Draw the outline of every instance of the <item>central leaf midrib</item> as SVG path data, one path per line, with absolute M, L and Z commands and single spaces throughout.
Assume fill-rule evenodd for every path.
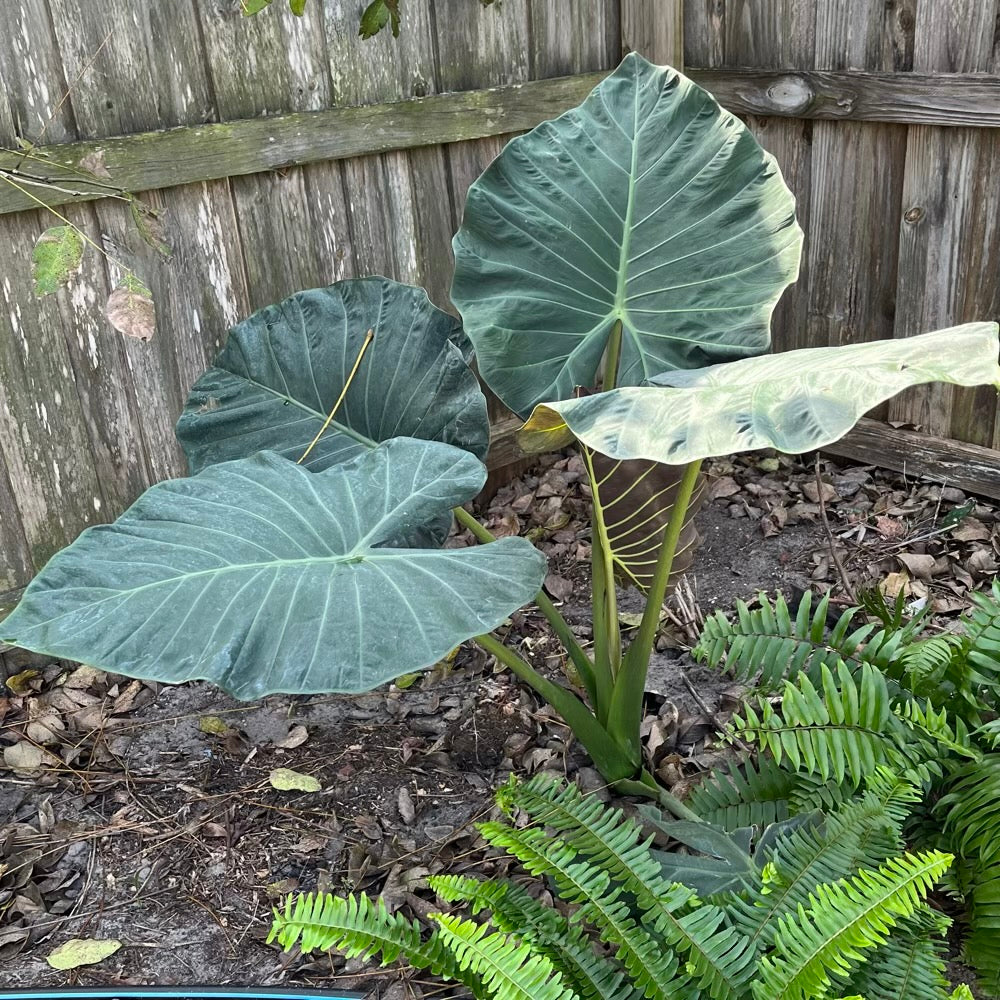
M 636 176 L 638 164 L 638 81 L 635 81 L 633 92 L 633 119 L 632 142 L 626 207 L 620 251 L 614 309 L 611 318 L 620 318 L 624 326 L 627 314 L 625 307 L 625 294 L 632 233 L 632 221 L 634 212 L 636 188 Z
M 325 421 L 327 414 L 316 410 L 294 397 L 281 392 L 266 384 L 242 374 L 226 369 L 222 369 L 245 382 L 270 394 L 276 398 L 284 400 L 300 409 L 321 422 Z M 329 425 L 328 430 L 336 430 L 350 437 L 367 448 L 374 449 L 379 443 L 368 438 L 339 421 L 335 419 Z

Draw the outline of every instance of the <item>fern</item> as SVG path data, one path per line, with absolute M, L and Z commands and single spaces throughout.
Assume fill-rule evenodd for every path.
M 459 876 L 431 876 L 428 881 L 439 897 L 451 902 L 467 902 L 474 915 L 485 909 L 490 911 L 494 925 L 503 932 L 516 935 L 533 944 L 538 952 L 549 959 L 582 1000 L 627 1000 L 636 992 L 627 987 L 625 973 L 617 962 L 598 956 L 580 924 L 572 923 L 552 907 L 546 906 L 530 896 L 526 890 L 507 880 L 480 880 Z
M 730 830 L 754 825 L 763 827 L 784 820 L 790 815 L 789 800 L 797 782 L 796 774 L 782 768 L 770 758 L 762 757 L 755 762 L 749 759 L 739 768 L 732 766 L 725 770 L 714 770 L 692 789 L 687 802 L 693 811 L 706 821 Z
M 437 975 L 463 983 L 477 997 L 488 996 L 479 977 L 474 971 L 462 968 L 439 935 L 433 933 L 427 941 L 423 940 L 419 924 L 388 912 L 381 900 L 374 901 L 365 895 L 343 897 L 312 893 L 288 898 L 284 911 L 276 909 L 267 942 L 277 941 L 288 952 L 298 943 L 304 954 L 317 950 L 337 949 L 349 957 L 371 958 L 378 955 L 384 967 L 402 955 L 416 968 L 426 968 Z
M 818 886 L 809 899 L 809 906 L 797 915 L 787 915 L 781 920 L 776 933 L 774 954 L 766 956 L 760 962 L 761 977 L 754 985 L 754 996 L 759 1000 L 806 1000 L 827 995 L 834 980 L 845 980 L 865 950 L 883 945 L 899 919 L 911 916 L 920 905 L 936 879 L 940 878 L 951 862 L 952 856 L 938 852 L 891 859 L 874 872 L 863 870 L 852 878 Z
M 824 664 L 820 669 L 820 689 L 801 672 L 795 682 L 786 681 L 780 713 L 766 700 L 761 699 L 758 709 L 746 704 L 743 717 L 735 713 L 725 733 L 729 739 L 753 742 L 771 753 L 779 764 L 786 756 L 792 767 L 842 782 L 847 778 L 856 789 L 866 776 L 880 766 L 902 771 L 915 763 L 914 751 L 901 736 L 901 723 L 893 715 L 884 676 L 870 664 L 862 664 L 857 681 L 845 664 L 839 663 L 836 675 Z
M 921 907 L 910 917 L 902 921 L 894 932 L 851 977 L 851 988 L 869 1000 L 948 1000 L 948 985 L 945 975 L 942 936 L 951 921 L 926 907 Z
M 821 827 L 807 826 L 798 828 L 777 842 L 768 855 L 768 878 L 758 891 L 732 900 L 729 910 L 738 928 L 749 937 L 755 948 L 762 949 L 771 943 L 776 925 L 784 916 L 798 911 L 821 883 L 835 881 L 846 873 L 854 874 L 860 867 L 876 867 L 900 850 L 899 824 L 887 802 L 900 794 L 895 787 L 885 796 L 869 790 L 861 801 L 844 804 Z
M 842 663 L 854 671 L 864 663 L 878 667 L 893 677 L 900 669 L 894 666 L 901 652 L 923 628 L 922 620 L 916 620 L 899 629 L 888 627 L 880 629 L 873 623 L 856 624 L 860 609 L 854 608 L 843 612 L 832 629 L 828 629 L 829 595 L 822 597 L 814 611 L 812 591 L 805 591 L 794 616 L 780 593 L 773 601 L 761 593 L 758 598 L 760 607 L 751 611 L 744 602 L 737 602 L 737 620 L 731 623 L 720 611 L 708 618 L 699 641 L 692 652 L 695 658 L 715 668 L 725 662 L 726 669 L 740 679 L 749 680 L 759 673 L 758 686 L 765 691 L 776 689 L 786 680 L 804 672 L 817 684 L 823 667 L 835 671 Z
M 572 848 L 608 873 L 636 899 L 646 924 L 684 955 L 697 984 L 716 1000 L 738 995 L 752 972 L 753 952 L 726 921 L 723 911 L 714 905 L 702 905 L 691 911 L 694 893 L 682 885 L 668 883 L 660 876 L 660 866 L 649 852 L 649 843 L 642 840 L 639 825 L 623 818 L 620 810 L 606 810 L 596 798 L 584 796 L 575 785 L 560 785 L 540 775 L 515 790 L 512 802 L 535 820 L 562 833 Z
M 965 956 L 976 971 L 979 984 L 982 990 L 991 997 L 1000 996 L 1000 851 L 995 849 L 990 855 L 978 861 L 973 867 L 972 875 L 973 887 L 971 893 L 969 914 L 971 930 L 964 944 Z
M 971 595 L 974 605 L 972 612 L 963 619 L 966 629 L 968 644 L 967 661 L 977 672 L 974 680 L 984 686 L 991 688 L 994 694 L 1000 689 L 1000 581 L 994 580 L 989 594 L 976 593 Z
M 679 964 L 676 955 L 668 951 L 638 923 L 622 898 L 622 886 L 612 886 L 609 874 L 585 862 L 575 861 L 576 854 L 568 844 L 538 828 L 516 830 L 504 824 L 483 823 L 479 830 L 487 841 L 515 856 L 532 874 L 550 877 L 565 900 L 581 905 L 576 918 L 595 924 L 604 939 L 617 947 L 617 956 L 627 969 L 636 988 L 650 1000 L 670 997 L 678 985 Z

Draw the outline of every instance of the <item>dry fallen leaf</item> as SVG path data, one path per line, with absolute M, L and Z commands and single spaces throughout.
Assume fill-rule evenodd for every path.
M 5 747 L 3 753 L 4 764 L 10 769 L 18 773 L 30 774 L 40 769 L 44 758 L 44 752 L 38 747 L 28 742 L 22 742 Z
M 740 488 L 733 477 L 729 476 L 723 476 L 712 481 L 709 487 L 708 494 L 709 500 L 713 500 L 732 496 L 740 492 Z
M 283 791 L 317 792 L 322 790 L 322 784 L 314 777 L 286 768 L 278 768 L 271 771 L 269 777 L 270 784 L 276 789 Z
M 935 568 L 935 557 L 925 554 L 897 553 L 896 557 L 912 576 L 924 580 L 930 580 Z
M 112 939 L 70 939 L 48 955 L 46 961 L 53 968 L 60 970 L 71 970 L 83 965 L 91 965 L 96 964 L 116 953 L 123 946 L 120 941 Z
M 284 749 L 293 749 L 305 743 L 308 738 L 308 731 L 303 725 L 294 725 L 289 730 L 286 736 L 275 744 L 276 747 Z
M 808 480 L 802 483 L 802 491 L 809 501 L 814 503 L 818 503 L 820 499 L 820 491 L 815 480 Z M 834 502 L 840 499 L 838 492 L 831 484 L 826 483 L 822 483 L 822 498 L 825 503 L 829 503 Z

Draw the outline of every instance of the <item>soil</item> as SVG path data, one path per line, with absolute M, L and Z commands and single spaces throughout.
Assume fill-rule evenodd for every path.
M 391 907 L 418 916 L 434 909 L 425 877 L 438 872 L 494 873 L 505 861 L 483 852 L 474 824 L 490 815 L 493 791 L 512 772 L 556 771 L 605 796 L 601 780 L 553 713 L 478 650 L 462 648 L 451 663 L 367 695 L 269 699 L 239 704 L 205 683 L 165 688 L 17 654 L 7 655 L 8 692 L 0 703 L 6 770 L 0 771 L 0 986 L 14 988 L 66 985 L 293 984 L 397 997 L 442 994 L 428 978 L 331 956 L 286 956 L 265 941 L 272 907 L 293 890 L 380 891 Z M 718 463 L 710 470 L 709 497 L 698 521 L 703 543 L 695 567 L 673 596 L 651 668 L 645 734 L 650 765 L 679 793 L 725 753 L 714 741 L 719 726 L 744 692 L 723 675 L 694 664 L 687 652 L 704 614 L 764 591 L 843 588 L 823 521 L 825 514 L 851 587 L 870 581 L 955 616 L 996 571 L 997 510 L 938 484 L 906 482 L 886 473 L 827 463 L 818 486 L 812 467 L 784 457 L 758 456 L 752 462 Z M 481 514 L 496 534 L 528 534 L 550 557 L 549 589 L 582 639 L 588 639 L 586 489 L 574 458 L 551 459 L 503 489 Z M 543 669 L 558 675 L 564 666 L 540 616 L 530 609 L 513 615 L 505 637 Z M 117 939 L 123 947 L 99 964 L 64 973 L 49 967 L 44 958 L 69 938 Z M 278 767 L 314 777 L 319 792 L 280 791 L 269 780 Z M 641 604 L 636 594 L 621 592 L 622 623 L 627 632 Z M 43 747 L 43 761 L 33 768 L 9 752 L 22 744 Z M 950 512 L 965 510 L 951 530 L 936 530 Z M 449 544 L 471 543 L 459 534 Z

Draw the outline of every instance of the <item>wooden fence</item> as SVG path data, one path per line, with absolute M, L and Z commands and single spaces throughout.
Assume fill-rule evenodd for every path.
M 997 176 L 1000 93 L 994 31 L 1000 0 L 611 0 L 508 0 L 485 11 L 472 0 L 404 0 L 404 33 L 361 43 L 355 33 L 362 2 L 311 0 L 301 20 L 275 6 L 252 20 L 240 17 L 238 0 L 106 0 L 21 0 L 0 34 L 0 146 L 15 150 L 20 138 L 43 145 L 47 162 L 73 164 L 98 149 L 114 182 L 163 210 L 163 237 L 174 253 L 168 263 L 137 238 L 127 204 L 90 184 L 5 184 L 2 172 L 27 161 L 0 152 L 0 591 L 23 585 L 48 557 L 88 524 L 112 519 L 149 483 L 184 471 L 171 429 L 191 383 L 210 360 L 233 321 L 296 290 L 359 274 L 380 273 L 427 287 L 434 302 L 447 307 L 451 242 L 468 186 L 510 135 L 572 106 L 628 49 L 677 65 L 683 56 L 688 72 L 746 120 L 778 158 L 796 195 L 807 240 L 803 279 L 779 306 L 775 329 L 778 348 L 903 336 L 965 320 L 1000 315 L 1000 183 Z M 910 395 L 879 416 L 917 424 L 945 441 L 867 422 L 840 450 L 898 464 L 1000 495 L 998 414 L 993 394 L 934 389 Z M 32 242 L 54 220 L 34 200 L 51 205 L 147 277 L 157 303 L 159 333 L 147 344 L 121 338 L 104 320 L 101 307 L 114 276 L 100 254 L 90 253 L 70 289 L 36 300 L 29 276 Z M 517 457 L 501 419 L 494 465 Z M 46 162 L 28 161 L 39 177 L 53 174 Z

